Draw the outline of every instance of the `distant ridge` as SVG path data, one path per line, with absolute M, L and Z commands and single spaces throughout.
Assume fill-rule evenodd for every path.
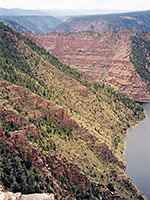
M 52 31 L 52 29 L 56 26 L 57 26 L 62 23 L 62 21 L 54 17 L 50 16 L 34 16 L 30 15 L 32 16 L 6 16 L 0 17 L 4 23 L 8 25 L 13 28 L 13 29 L 22 33 L 29 32 L 31 34 L 41 34 L 46 33 Z
M 94 9 L 90 9 L 72 10 L 62 10 L 58 9 L 46 10 L 39 10 L 41 9 L 35 10 L 31 10 L 19 8 L 14 8 L 10 9 L 4 8 L 0 8 L 0 16 L 19 16 L 34 15 L 47 16 L 51 15 L 57 17 L 71 16 L 87 15 L 100 14 L 117 13 L 129 12 L 130 11 L 122 10 L 112 10 Z
M 49 14 L 45 14 L 45 12 L 41 10 L 30 10 L 18 8 L 6 9 L 8 8 L 0 8 L 0 16 L 21 16 L 36 15 L 40 15 L 42 16 L 47 15 Z
M 13 9 L 0 8 L 0 18 L 4 23 L 8 25 L 15 30 L 23 33 L 28 32 L 31 34 L 43 34 L 49 32 L 56 32 L 64 34 L 74 32 L 90 31 L 101 32 L 111 32 L 116 33 L 122 30 L 139 30 L 150 31 L 150 10 L 144 11 L 128 12 L 116 13 L 118 12 L 109 14 L 106 12 L 114 12 L 112 11 L 106 11 L 97 9 L 93 10 L 64 10 L 51 10 L 47 11 L 37 10 Z M 90 15 L 89 13 L 95 13 Z M 52 17 L 56 15 L 58 17 Z
M 56 28 L 53 30 L 60 33 L 66 33 L 83 31 L 87 31 L 106 32 L 118 32 L 121 30 L 139 30 L 150 31 L 150 10 L 146 10 L 148 11 L 143 11 L 124 13 L 113 14 L 97 15 L 93 15 L 74 17 L 67 20 Z

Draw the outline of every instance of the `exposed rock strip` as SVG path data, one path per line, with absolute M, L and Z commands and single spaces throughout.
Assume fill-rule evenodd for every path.
M 4 192 L 0 192 L 0 199 L 3 200 L 53 200 L 55 199 L 53 194 L 48 194 L 44 193 L 40 194 L 33 194 L 25 195 L 20 193 Z
M 70 34 L 66 35 L 62 35 L 54 33 L 50 33 L 45 35 L 33 37 L 33 41 L 37 40 L 37 43 L 41 45 L 47 49 L 50 53 L 57 57 L 66 64 L 76 68 L 82 72 L 94 82 L 100 84 L 104 83 L 116 89 L 119 93 L 124 94 L 133 99 L 137 101 L 150 102 L 150 94 L 147 90 L 147 86 L 136 71 L 133 64 L 130 62 L 131 46 L 131 42 L 130 38 L 136 34 L 136 32 L 122 31 L 116 34 L 110 33 L 92 33 L 86 32 Z

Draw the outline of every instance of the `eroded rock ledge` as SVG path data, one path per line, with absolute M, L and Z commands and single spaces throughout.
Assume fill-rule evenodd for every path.
M 54 194 L 50 194 L 44 193 L 40 194 L 38 193 L 25 195 L 20 193 L 4 192 L 0 192 L 0 199 L 3 200 L 54 200 L 55 198 L 54 199 Z
M 137 72 L 134 66 L 130 60 L 130 56 L 132 53 L 132 48 L 131 50 L 132 43 L 131 39 L 137 32 L 121 31 L 117 34 L 109 33 L 97 33 L 85 32 L 73 33 L 66 35 L 62 35 L 54 33 L 50 33 L 45 35 L 32 37 L 29 34 L 25 36 L 28 37 L 48 50 L 51 54 L 55 56 L 59 59 L 64 63 L 72 67 L 77 69 L 81 72 L 87 77 L 90 78 L 93 83 L 101 84 L 104 83 L 108 86 L 112 87 L 119 93 L 128 96 L 128 97 L 140 102 L 150 102 L 150 94 L 147 90 L 147 83 L 145 83 Z

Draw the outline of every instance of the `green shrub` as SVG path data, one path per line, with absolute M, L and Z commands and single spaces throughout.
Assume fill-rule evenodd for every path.
M 107 188 L 111 191 L 115 191 L 114 186 L 114 184 L 110 182 L 109 182 L 107 186 Z
M 9 131 L 7 129 L 5 132 L 5 136 L 7 137 L 11 137 L 11 135 Z

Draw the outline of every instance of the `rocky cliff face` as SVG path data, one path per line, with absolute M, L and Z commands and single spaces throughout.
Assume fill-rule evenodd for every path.
M 37 121 L 42 119 L 51 120 L 58 123 L 60 127 L 74 128 L 78 129 L 79 127 L 75 121 L 70 119 L 68 115 L 67 110 L 60 108 L 53 103 L 45 100 L 38 96 L 28 91 L 27 89 L 13 85 L 3 81 L 1 81 L 0 84 L 2 93 L 0 93 L 1 97 L 5 99 L 6 92 L 7 94 L 8 101 L 3 102 L 0 106 L 0 118 L 2 121 L 2 126 L 0 123 L 0 133 L 1 149 L 2 147 L 2 143 L 5 144 L 5 149 L 9 149 L 9 153 L 13 156 L 18 157 L 21 151 L 23 152 L 23 156 L 27 158 L 27 154 L 32 155 L 32 160 L 35 166 L 37 166 L 44 170 L 48 175 L 50 179 L 54 179 L 57 186 L 57 191 L 59 187 L 64 187 L 62 180 L 66 179 L 65 185 L 68 181 L 68 184 L 75 184 L 77 188 L 79 188 L 86 193 L 90 186 L 90 182 L 86 176 L 82 173 L 78 166 L 69 161 L 64 157 L 60 158 L 54 153 L 49 153 L 43 157 L 42 154 L 42 150 L 38 144 L 34 145 L 33 143 L 28 140 L 29 137 L 34 138 L 39 141 L 41 137 L 40 132 L 36 126 L 30 121 Z M 1 199 L 23 199 L 27 200 L 38 199 L 50 199 L 48 200 L 54 199 L 54 195 L 38 194 L 29 195 L 25 195 L 9 193 L 0 193 Z M 7 122 L 10 126 L 10 132 L 8 136 L 8 131 L 5 130 Z M 27 114 L 29 115 L 23 116 L 25 109 Z M 70 196 L 66 190 L 65 194 Z M 11 106 L 8 104 L 11 99 Z
M 141 199 L 143 196 L 124 173 L 125 165 L 123 157 L 124 144 L 121 139 L 125 135 L 128 128 L 134 125 L 136 121 L 142 120 L 145 116 L 141 107 L 134 101 L 124 96 L 118 94 L 113 90 L 107 87 L 91 83 L 81 74 L 62 64 L 59 60 L 48 53 L 42 48 L 23 36 L 6 27 L 0 23 L 1 30 L 0 35 L 2 42 L 0 46 L 3 50 L 1 55 L 2 65 L 0 65 L 0 134 L 0 183 L 7 189 L 14 192 L 29 193 L 53 193 L 56 199 L 74 200 L 85 199 L 85 200 L 97 198 L 98 199 Z
M 70 67 L 76 68 L 83 73 L 92 80 L 93 83 L 103 84 L 103 83 L 114 88 L 119 93 L 124 94 L 133 99 L 137 101 L 145 102 L 150 101 L 150 92 L 147 91 L 147 83 L 145 83 L 137 72 L 134 66 L 130 61 L 131 49 L 131 37 L 135 36 L 136 32 L 123 31 L 116 34 L 110 33 L 87 33 L 89 32 L 71 34 L 67 35 L 62 35 L 51 33 L 46 35 L 40 36 L 33 38 L 36 39 L 38 44 L 40 44 L 46 48 L 49 52 L 56 56 L 66 64 L 72 66 Z
M 84 135 L 84 130 L 81 129 L 75 121 L 70 119 L 66 111 L 61 108 L 61 109 L 52 102 L 46 100 L 32 93 L 26 89 L 18 86 L 12 85 L 4 81 L 0 81 L 1 90 L 0 95 L 2 99 L 6 99 L 0 103 L 0 117 L 1 121 L 0 128 L 0 145 L 2 153 L 0 159 L 4 160 L 3 153 L 8 152 L 8 154 L 15 158 L 19 157 L 20 153 L 26 160 L 29 154 L 31 155 L 33 166 L 40 168 L 43 171 L 39 172 L 47 174 L 48 180 L 53 180 L 53 187 L 56 190 L 50 189 L 56 194 L 58 199 L 76 199 L 72 194 L 72 190 L 79 191 L 75 194 L 84 196 L 84 199 L 88 199 L 87 193 L 88 195 L 90 190 L 92 195 L 96 195 L 100 199 L 105 196 L 108 199 L 124 199 L 117 191 L 112 191 L 96 182 L 91 180 L 73 160 L 61 155 L 57 156 L 55 151 L 52 153 L 44 148 L 44 152 L 42 149 L 41 142 L 43 136 L 43 142 L 53 138 L 52 133 L 48 136 L 42 133 L 45 129 L 45 127 L 43 119 L 50 120 L 49 119 L 57 123 L 61 127 L 71 127 L 76 129 L 77 138 L 83 142 L 87 142 L 93 144 L 93 150 L 100 160 L 107 163 L 111 161 L 122 169 L 125 169 L 124 163 L 119 160 L 109 148 L 106 144 L 102 142 L 95 136 L 88 131 Z M 21 193 L 14 194 L 12 193 L 6 192 L 0 194 L 1 199 L 22 199 L 26 200 L 39 199 L 41 200 L 46 199 L 54 199 L 54 195 L 39 194 L 27 195 L 21 195 Z M 130 191 L 135 191 L 137 200 L 142 198 L 137 189 L 132 184 L 123 174 L 120 177 L 113 171 L 111 176 L 113 176 L 122 182 L 124 180 L 130 184 Z M 9 130 L 10 125 L 10 134 L 6 130 L 6 126 Z M 40 122 L 39 125 L 35 122 Z
M 63 124 L 68 127 L 72 127 L 77 128 L 78 126 L 78 124 L 73 120 L 69 118 L 67 110 L 60 108 L 53 103 L 54 102 L 47 101 L 40 97 L 36 95 L 35 95 L 26 89 L 24 88 L 15 86 L 2 81 L 0 83 L 0 87 L 9 87 L 11 91 L 15 92 L 15 94 L 17 94 L 13 99 L 13 103 L 14 107 L 16 110 L 24 108 L 33 112 L 36 110 L 41 109 L 41 112 L 36 113 L 38 114 L 33 114 L 30 119 L 34 120 L 38 120 L 43 118 L 46 116 L 47 119 L 55 120 Z M 0 104 L 0 117 L 2 117 L 6 122 L 10 122 L 13 121 L 14 125 L 22 126 L 23 124 L 27 123 L 27 119 L 23 116 L 20 114 L 19 114 L 13 110 L 7 110 L 2 106 Z

